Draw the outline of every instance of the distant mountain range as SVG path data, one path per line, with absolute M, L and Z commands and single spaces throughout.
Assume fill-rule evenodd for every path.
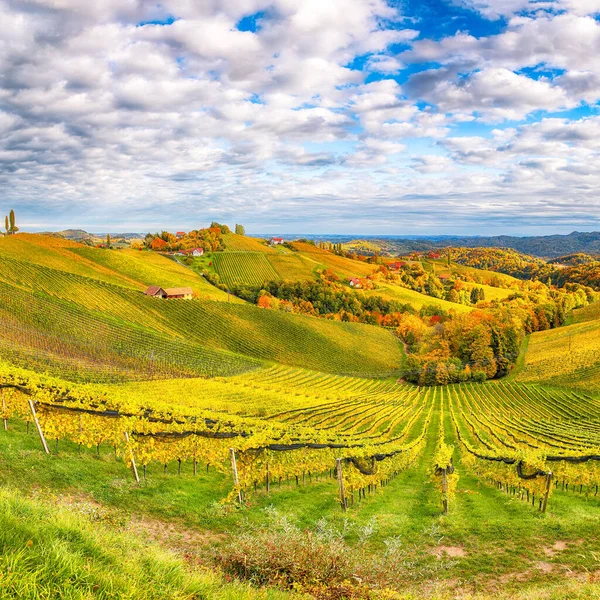
M 600 254 L 600 232 L 573 232 L 567 235 L 529 236 L 524 237 L 512 236 L 430 236 L 407 236 L 403 237 L 381 236 L 366 236 L 359 239 L 348 236 L 309 236 L 315 239 L 325 239 L 346 243 L 360 250 L 362 240 L 366 250 L 376 245 L 381 251 L 387 254 L 402 254 L 414 251 L 421 251 L 439 248 L 452 247 L 485 247 L 508 248 L 516 250 L 522 253 L 544 258 L 552 258 L 575 253 Z
M 289 240 L 302 238 L 321 241 L 343 242 L 360 250 L 362 241 L 366 242 L 363 249 L 367 252 L 372 252 L 373 247 L 378 247 L 382 253 L 394 255 L 403 253 L 449 247 L 487 247 L 510 248 L 526 254 L 546 258 L 552 258 L 575 253 L 600 254 L 600 232 L 573 232 L 566 235 L 530 236 L 451 236 L 443 235 L 421 236 L 365 236 L 330 234 L 285 234 L 277 233 L 277 235 Z M 106 237 L 106 233 L 89 233 L 81 229 L 70 229 L 58 232 L 45 232 L 48 234 L 82 242 Z M 143 238 L 145 233 L 111 233 L 112 239 L 136 239 Z M 258 237 L 268 238 L 275 234 L 252 234 Z

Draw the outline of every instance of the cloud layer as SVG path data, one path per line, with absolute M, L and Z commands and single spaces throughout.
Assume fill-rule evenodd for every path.
M 29 229 L 82 225 L 93 230 L 131 230 L 199 226 L 213 219 L 245 223 L 250 231 L 401 233 L 527 231 L 543 226 L 550 230 L 591 229 L 600 223 L 600 177 L 597 173 L 600 125 L 597 108 L 600 97 L 600 3 L 595 0 L 559 0 L 540 3 L 523 0 L 455 0 L 465 12 L 489 23 L 489 34 L 476 36 L 466 28 L 442 37 L 420 14 L 404 14 L 387 0 L 168 0 L 160 4 L 143 0 L 0 0 L 0 210 L 15 208 Z

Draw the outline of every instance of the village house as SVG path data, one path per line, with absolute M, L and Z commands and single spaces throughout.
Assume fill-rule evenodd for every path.
M 273 237 L 272 239 L 271 237 L 270 244 L 273 245 L 280 245 L 284 244 L 284 239 L 281 237 Z
M 166 291 L 162 288 L 158 286 L 149 286 L 147 290 L 145 291 L 145 295 L 147 295 L 151 297 L 162 298 L 166 298 Z
M 179 231 L 180 232 L 176 232 L 176 236 L 179 240 L 180 239 L 184 237 L 185 237 L 186 233 L 187 232 L 183 232 Z
M 399 270 L 407 264 L 405 261 L 399 261 L 391 263 L 387 265 L 389 269 L 395 271 Z
M 166 294 L 166 299 L 186 299 L 184 300 L 192 299 L 193 295 L 193 290 L 189 287 L 180 287 L 178 288 L 167 288 L 164 290 Z
M 168 299 L 192 299 L 193 295 L 193 291 L 190 287 L 170 288 L 164 288 L 157 286 L 149 286 L 144 295 L 146 295 L 157 298 Z
M 203 256 L 204 252 L 204 248 L 194 248 L 192 249 L 183 250 L 178 254 L 196 257 L 198 257 Z
M 349 285 L 354 288 L 358 289 L 362 288 L 362 285 L 360 279 L 356 278 L 351 278 L 349 282 Z

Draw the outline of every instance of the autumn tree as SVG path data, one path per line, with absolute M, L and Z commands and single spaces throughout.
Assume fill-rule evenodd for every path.
M 244 226 L 240 224 L 236 224 L 235 227 L 235 233 L 238 235 L 245 235 L 245 230 Z

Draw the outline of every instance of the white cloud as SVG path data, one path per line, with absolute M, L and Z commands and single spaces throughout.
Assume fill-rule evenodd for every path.
M 167 0 L 161 3 L 148 0 L 0 0 L 0 176 L 2 212 L 14 207 L 40 221 L 74 225 L 122 221 L 126 228 L 177 225 L 220 218 L 255 223 L 297 223 L 307 219 L 328 224 L 352 219 L 393 224 L 398 216 L 416 228 L 434 223 L 428 215 L 444 213 L 448 223 L 483 222 L 507 210 L 517 220 L 547 208 L 551 216 L 575 196 L 593 203 L 600 181 L 593 169 L 599 158 L 600 120 L 550 119 L 493 132 L 492 136 L 477 135 L 478 121 L 520 120 L 538 110 L 553 111 L 600 99 L 600 24 L 589 16 L 596 0 L 560 0 L 561 14 L 535 10 L 527 1 L 478 2 L 477 9 L 488 16 L 505 15 L 511 18 L 504 33 L 478 39 L 464 33 L 438 41 L 420 40 L 414 24 L 402 29 L 401 15 L 384 0 Z M 419 73 L 400 86 L 393 78 L 410 62 L 437 61 L 443 68 Z M 235 25 L 242 17 L 263 11 L 258 31 L 239 31 Z M 523 67 L 561 70 L 532 79 Z M 389 46 L 399 43 L 412 45 L 412 50 L 394 57 Z M 359 57 L 363 70 L 348 67 Z M 469 121 L 469 136 L 459 134 Z

